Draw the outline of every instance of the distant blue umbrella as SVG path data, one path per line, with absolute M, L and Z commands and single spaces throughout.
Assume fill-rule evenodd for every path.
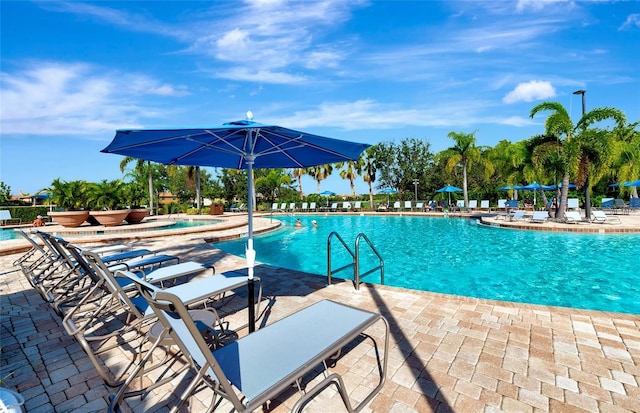
M 326 203 L 327 208 L 328 206 L 328 200 L 329 196 L 333 196 L 337 194 L 331 191 L 326 190 L 322 192 L 318 195 L 326 196 L 327 198 Z
M 451 205 L 451 193 L 454 192 L 462 192 L 463 190 L 461 189 L 448 184 L 445 187 L 441 188 L 435 192 L 445 192 L 449 193 L 449 205 Z
M 569 183 L 571 184 L 568 184 L 568 188 L 571 189 L 575 189 L 577 185 Z M 556 186 L 559 188 L 562 188 L 562 183 L 560 183 Z
M 504 186 L 497 189 L 501 191 L 512 190 L 518 190 L 522 189 L 522 187 L 517 185 L 506 185 L 508 186 Z
M 621 185 L 618 183 L 614 183 L 607 186 L 613 188 L 617 188 Z
M 381 190 L 380 189 L 379 193 L 386 194 L 388 195 L 388 200 L 387 205 L 389 205 L 390 199 L 390 194 L 394 194 L 398 192 L 398 191 L 392 188 L 385 188 Z
M 536 182 L 533 182 L 533 183 L 520 187 L 521 190 L 532 190 L 534 193 L 534 206 L 536 202 L 536 191 L 539 190 L 552 190 L 556 188 L 554 186 L 542 185 Z
M 630 182 L 626 182 L 624 185 L 624 186 L 629 187 L 636 187 L 640 186 L 640 180 L 635 180 L 637 181 Z

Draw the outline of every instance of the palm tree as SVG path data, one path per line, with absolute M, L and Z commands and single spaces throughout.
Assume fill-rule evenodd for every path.
M 302 179 L 301 181 L 302 176 L 306 174 L 306 169 L 304 168 L 294 168 L 293 171 L 293 176 L 297 181 L 298 185 L 299 199 L 303 201 L 303 196 Z
M 577 175 L 580 163 L 583 156 L 581 142 L 580 138 L 574 142 L 573 139 L 579 132 L 584 133 L 593 123 L 609 119 L 614 119 L 619 126 L 627 120 L 624 113 L 617 109 L 605 107 L 594 109 L 584 114 L 575 126 L 563 105 L 557 102 L 544 102 L 534 107 L 531 111 L 530 116 L 532 119 L 538 112 L 545 111 L 553 112 L 547 118 L 545 122 L 545 134 L 557 136 L 561 143 L 562 148 L 561 153 L 564 169 L 563 173 L 561 193 L 556 218 L 560 218 L 564 217 L 567 203 L 569 179 L 569 175 Z M 589 184 L 585 191 L 590 192 Z
M 350 187 L 352 192 L 352 196 L 355 198 L 356 197 L 355 186 L 355 181 L 358 176 L 358 166 L 362 161 L 359 159 L 355 161 L 348 161 L 344 163 L 340 163 L 336 164 L 337 168 L 341 168 L 345 167 L 345 169 L 341 170 L 339 174 L 341 178 L 350 181 Z
M 640 121 L 617 128 L 613 131 L 614 137 L 614 144 L 612 158 L 611 170 L 616 171 L 614 178 L 617 182 L 633 181 L 640 177 L 640 131 L 637 129 L 640 125 Z M 637 187 L 632 187 L 632 195 L 637 197 Z M 624 190 L 626 189 L 623 185 L 620 189 Z
M 376 162 L 373 156 L 375 149 L 370 149 L 374 147 L 368 147 L 361 155 L 359 161 L 356 165 L 356 170 L 358 174 L 362 176 L 364 181 L 368 184 L 369 192 L 370 206 L 372 210 L 374 210 L 373 193 L 373 184 L 376 180 L 376 176 L 377 170 L 375 166 Z
M 189 166 L 186 173 L 187 179 L 191 181 L 195 180 L 196 205 L 197 210 L 199 215 L 201 212 L 201 181 L 200 166 Z
M 447 136 L 455 141 L 455 145 L 454 146 L 444 151 L 441 155 L 447 159 L 448 159 L 445 167 L 446 171 L 450 173 L 453 169 L 459 165 L 462 165 L 463 179 L 463 190 L 465 207 L 468 207 L 467 169 L 470 162 L 480 160 L 481 150 L 475 144 L 476 140 L 475 136 L 475 132 L 471 133 L 455 132 L 450 132 Z
M 125 156 L 120 163 L 120 168 L 121 172 L 124 172 L 128 164 L 133 161 L 136 161 L 136 165 L 135 168 L 140 174 L 144 174 L 145 168 L 148 176 L 149 198 L 150 215 L 154 215 L 154 209 L 153 196 L 154 192 L 153 187 L 153 181 L 152 170 L 150 161 L 146 161 L 128 156 Z
M 88 184 L 87 191 L 88 201 L 99 210 L 105 209 L 108 210 L 113 210 L 122 207 L 122 203 L 124 198 L 124 192 L 125 184 L 120 180 L 113 180 L 111 181 L 103 180 L 97 183 L 92 183 Z
M 317 183 L 317 192 L 320 193 L 320 182 L 330 176 L 333 170 L 333 166 L 330 164 L 325 164 L 327 165 L 322 165 L 310 167 L 307 172 Z

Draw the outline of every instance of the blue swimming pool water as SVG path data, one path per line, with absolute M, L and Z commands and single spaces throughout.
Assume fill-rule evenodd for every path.
M 281 219 L 287 226 L 271 234 L 256 236 L 254 241 L 258 261 L 281 267 L 327 276 L 327 239 L 330 231 L 337 231 L 352 249 L 358 233 L 365 233 L 385 260 L 385 285 L 488 299 L 640 314 L 640 273 L 639 258 L 640 234 L 609 235 L 510 230 L 480 227 L 465 219 L 385 216 L 361 216 L 355 215 L 299 216 L 305 227 L 294 228 L 295 217 L 285 217 Z M 333 269 L 349 264 L 352 260 L 335 239 L 332 245 L 332 265 Z M 361 240 L 361 275 L 379 263 Z M 215 244 L 219 248 L 234 254 L 244 256 L 245 239 Z M 364 278 L 365 282 L 380 283 L 379 272 L 373 272 Z M 353 270 L 348 268 L 333 277 L 353 279 Z M 318 229 L 312 228 L 311 219 L 318 220 Z

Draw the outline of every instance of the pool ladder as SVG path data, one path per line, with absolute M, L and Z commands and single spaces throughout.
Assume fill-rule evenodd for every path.
M 380 270 L 381 284 L 384 285 L 384 261 L 379 253 L 367 236 L 363 233 L 359 233 L 356 237 L 354 250 L 350 249 L 343 239 L 337 232 L 334 231 L 329 234 L 327 242 L 327 281 L 328 285 L 331 285 L 332 272 L 331 261 L 331 251 L 332 239 L 335 237 L 342 245 L 351 256 L 353 261 L 354 279 L 354 283 L 356 290 L 359 290 L 360 280 L 359 257 L 359 247 L 360 239 L 364 239 L 367 244 L 378 258 L 380 264 L 379 266 Z M 374 268 L 363 275 L 365 276 L 374 271 L 377 268 Z

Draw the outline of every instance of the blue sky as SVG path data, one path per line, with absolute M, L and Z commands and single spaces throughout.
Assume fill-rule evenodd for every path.
M 436 152 L 451 146 L 448 132 L 475 132 L 479 145 L 494 145 L 503 138 L 515 142 L 543 132 L 545 115 L 529 119 L 530 108 L 543 101 L 560 101 L 578 121 L 582 100 L 571 92 L 586 89 L 586 108 L 610 106 L 623 110 L 631 122 L 640 119 L 640 3 L 635 1 L 352 1 L 342 0 L 312 1 L 257 0 L 253 1 L 57 2 L 1 1 L 0 127 L 0 178 L 16 192 L 32 193 L 48 186 L 55 178 L 95 180 L 122 178 L 119 168 L 120 156 L 99 153 L 114 137 L 116 129 L 209 126 L 243 118 L 250 109 L 256 121 L 369 144 L 413 138 L 428 140 Z M 336 175 L 322 182 L 320 189 L 349 194 L 349 184 Z M 316 192 L 316 183 L 309 178 L 302 182 L 304 193 Z M 357 192 L 366 193 L 365 183 L 358 182 Z

